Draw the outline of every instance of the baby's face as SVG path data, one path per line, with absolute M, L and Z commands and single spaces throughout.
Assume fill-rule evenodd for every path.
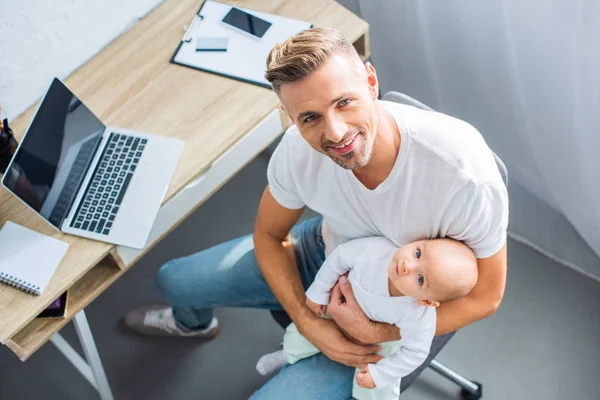
M 449 288 L 453 280 L 443 266 L 453 262 L 452 257 L 457 257 L 453 251 L 448 251 L 448 246 L 454 245 L 444 240 L 420 240 L 400 247 L 394 255 L 388 268 L 388 276 L 393 285 L 403 294 L 421 300 L 439 300 Z

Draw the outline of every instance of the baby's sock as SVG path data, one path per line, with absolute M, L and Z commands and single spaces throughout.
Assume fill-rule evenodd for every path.
M 279 370 L 289 363 L 288 362 L 283 350 L 280 350 L 275 352 L 267 354 L 262 356 L 257 363 L 256 370 L 262 375 L 268 375 Z

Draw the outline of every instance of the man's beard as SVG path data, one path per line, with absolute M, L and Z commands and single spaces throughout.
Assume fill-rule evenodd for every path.
M 357 154 L 355 150 L 343 155 L 333 155 L 328 152 L 326 153 L 336 164 L 345 169 L 351 170 L 363 167 L 368 163 L 371 157 L 373 149 L 373 141 L 368 139 L 368 137 L 361 132 L 358 134 L 363 136 L 363 140 L 364 146 L 362 154 Z M 343 139 L 341 142 L 343 143 L 347 139 Z

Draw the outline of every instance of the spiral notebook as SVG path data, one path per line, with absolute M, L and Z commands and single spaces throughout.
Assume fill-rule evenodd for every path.
M 39 233 L 12 222 L 7 221 L 0 231 L 0 282 L 30 294 L 41 295 L 44 291 L 69 247 L 68 243 L 56 239 Z

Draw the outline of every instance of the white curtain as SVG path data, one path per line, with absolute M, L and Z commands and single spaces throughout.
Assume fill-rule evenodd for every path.
M 476 127 L 507 165 L 511 182 L 545 204 L 520 213 L 518 222 L 511 217 L 511 226 L 519 226 L 534 246 L 593 275 L 600 276 L 600 264 L 595 256 L 600 255 L 600 2 L 593 0 L 468 1 L 462 0 L 429 1 L 425 0 L 359 0 L 360 13 L 370 24 L 372 61 L 379 74 L 382 91 L 395 90 L 409 94 L 435 109 L 468 121 Z M 544 207 L 560 215 L 575 228 L 566 227 L 539 212 Z M 571 229 L 583 244 L 573 242 L 573 237 L 563 237 Z M 594 255 L 581 258 L 581 251 Z M 527 201 L 516 195 L 523 205 Z

